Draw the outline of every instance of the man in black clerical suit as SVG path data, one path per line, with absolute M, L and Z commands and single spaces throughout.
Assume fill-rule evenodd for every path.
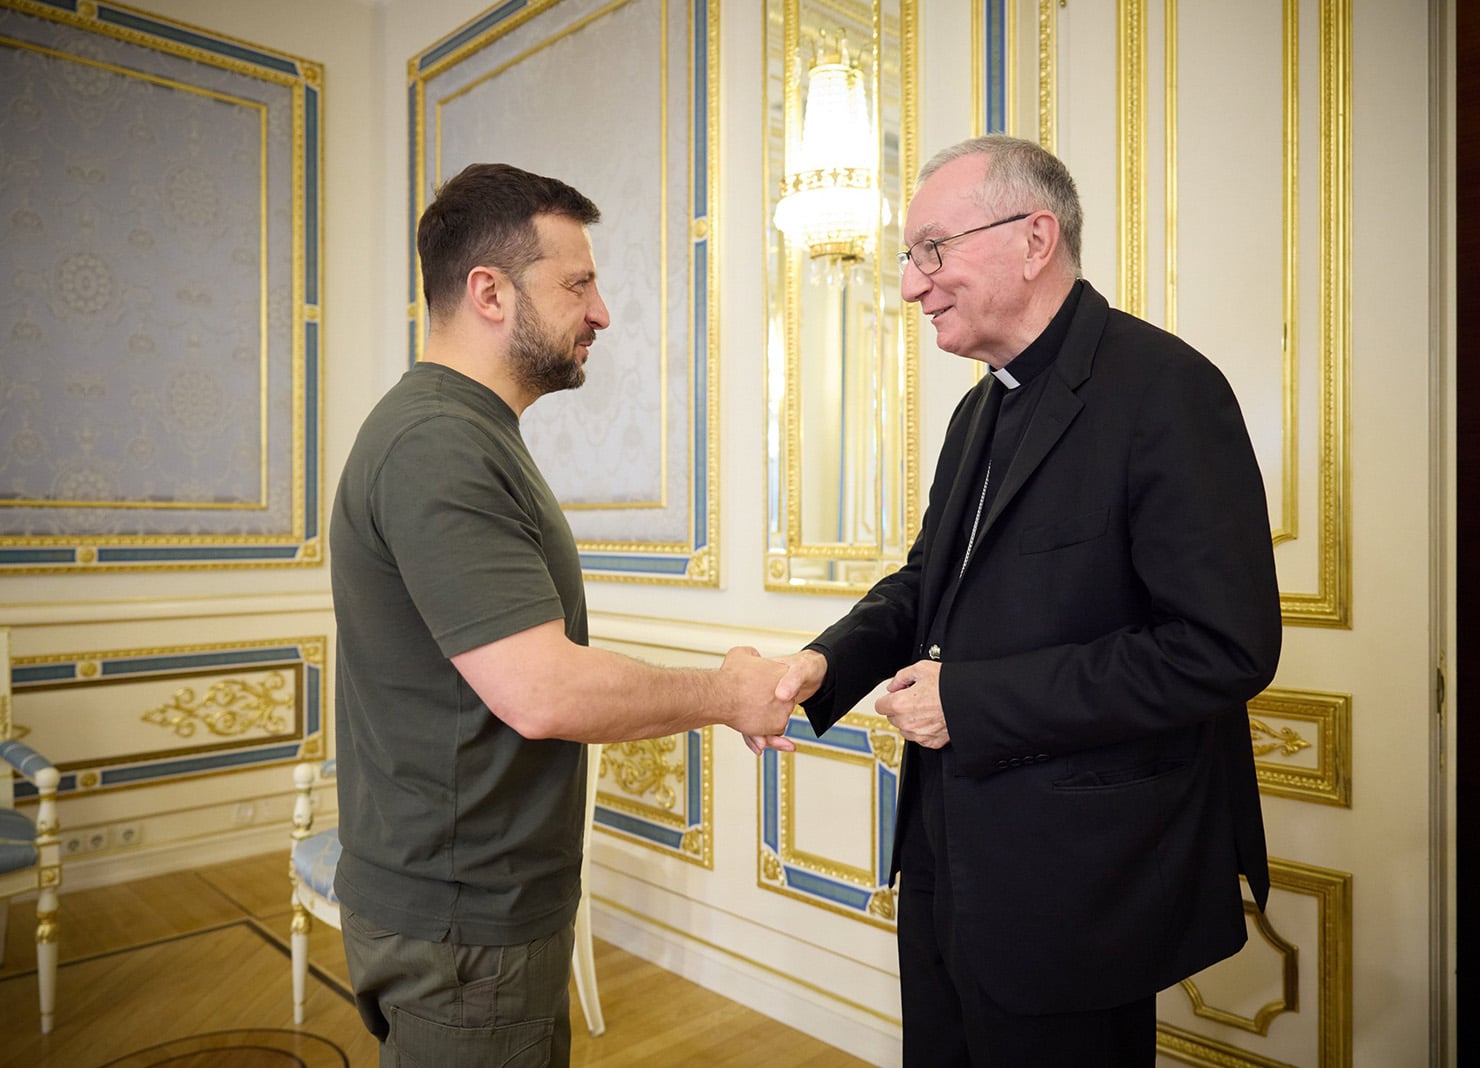
M 1080 276 L 1081 209 L 1072 179 L 1059 159 L 1030 142 L 992 135 L 944 150 L 923 169 L 906 220 L 901 293 L 932 319 L 941 349 L 984 363 L 990 372 L 960 402 L 946 434 L 921 531 L 903 568 L 880 581 L 846 616 L 793 657 L 777 696 L 798 698 L 820 734 L 892 673 L 878 708 L 907 739 L 895 841 L 905 1064 L 911 1067 L 1152 1065 L 1156 992 L 1237 951 L 1247 937 L 1239 873 L 1262 908 L 1269 875 L 1245 703 L 1270 683 L 1279 657 L 1281 619 L 1263 484 L 1234 393 L 1215 366 L 1179 339 L 1114 308 Z M 752 747 L 791 748 L 786 738 L 749 738 Z

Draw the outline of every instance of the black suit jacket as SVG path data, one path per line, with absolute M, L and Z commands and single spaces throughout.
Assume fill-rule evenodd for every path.
M 1110 306 L 1087 285 L 1019 448 L 982 523 L 976 549 L 942 627 L 940 690 L 951 741 L 942 752 L 946 845 L 934 877 L 951 879 L 954 935 L 990 996 L 1009 1010 L 1026 1013 L 1082 1011 L 1122 1004 L 1161 989 L 1236 951 L 1245 940 L 1240 871 L 1262 909 L 1268 890 L 1267 862 L 1245 703 L 1270 683 L 1279 657 L 1281 621 L 1264 488 L 1235 396 L 1218 369 L 1179 339 Z M 977 426 L 987 390 L 1003 388 L 989 375 L 963 398 L 948 428 L 920 533 L 902 570 L 888 576 L 814 643 L 830 661 L 826 684 L 805 706 L 815 730 L 823 731 L 896 670 L 927 656 L 926 637 L 960 559 L 958 532 L 977 498 L 983 437 Z M 910 768 L 919 751 L 906 750 L 901 806 L 915 804 Z

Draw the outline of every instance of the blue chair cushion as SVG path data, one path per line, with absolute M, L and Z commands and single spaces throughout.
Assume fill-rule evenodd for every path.
M 34 843 L 36 832 L 34 824 L 24 815 L 12 809 L 0 809 L 0 874 L 23 870 L 37 864 L 37 853 Z
M 319 896 L 337 906 L 338 899 L 333 886 L 336 867 L 341 853 L 341 849 L 336 827 L 317 833 L 294 845 L 292 856 L 292 864 L 300 883 Z

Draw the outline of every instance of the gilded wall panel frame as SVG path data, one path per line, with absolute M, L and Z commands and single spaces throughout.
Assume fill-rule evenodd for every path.
M 757 886 L 878 927 L 893 929 L 896 923 L 897 892 L 889 885 L 899 776 L 904 742 L 883 717 L 852 711 L 819 738 L 804 717 L 794 715 L 785 734 L 797 743 L 796 754 L 765 750 L 758 771 L 761 799 Z M 799 842 L 798 823 L 809 815 L 798 811 L 799 757 L 814 758 L 860 769 L 869 779 L 870 804 L 852 815 L 867 822 L 868 858 L 825 856 L 818 848 L 806 849 Z
M 597 828 L 659 852 L 711 870 L 713 866 L 713 728 L 707 727 L 663 738 L 603 745 L 599 767 L 590 770 L 599 780 L 594 822 Z
M 1300 424 L 1303 417 L 1315 423 L 1314 591 L 1290 590 L 1282 577 L 1281 607 L 1286 624 L 1349 628 L 1351 617 L 1350 484 L 1349 441 L 1351 253 L 1351 0 L 1283 0 L 1280 51 L 1283 101 L 1282 246 L 1282 435 L 1278 492 L 1272 492 L 1271 539 L 1289 555 L 1300 538 Z M 1146 0 L 1120 0 L 1121 89 L 1122 201 L 1121 250 L 1122 297 L 1136 314 L 1145 303 L 1146 103 Z M 1166 329 L 1178 327 L 1178 246 L 1180 222 L 1194 207 L 1181 200 L 1179 161 L 1179 0 L 1163 0 Z M 1316 116 L 1316 239 L 1314 251 L 1302 248 L 1301 116 L 1302 91 L 1315 97 L 1309 110 Z M 1315 404 L 1301 405 L 1302 252 L 1316 262 L 1316 301 L 1304 316 L 1315 320 Z M 1318 31 L 1313 78 L 1301 79 L 1300 14 L 1314 7 Z
M 1352 778 L 1352 695 L 1270 687 L 1249 703 L 1251 735 L 1260 790 L 1270 795 L 1349 808 L 1351 804 Z
M 1015 43 L 1017 28 L 1017 5 L 1015 0 L 974 0 L 971 9 L 971 33 L 975 46 L 972 51 L 973 137 L 989 133 L 1014 133 L 1017 128 L 1017 50 Z
M 1254 937 L 1274 947 L 1282 974 L 1275 985 L 1285 992 L 1281 1004 L 1266 1006 L 1257 1020 L 1242 1020 L 1239 1014 L 1213 1009 L 1199 994 L 1196 977 L 1183 983 L 1181 993 L 1187 996 L 1198 1019 L 1208 1021 L 1216 1029 L 1208 1034 L 1159 1020 L 1157 1053 L 1185 1063 L 1210 1068 L 1295 1068 L 1306 1063 L 1324 1068 L 1350 1068 L 1353 1052 L 1353 906 L 1351 873 L 1270 857 L 1271 897 L 1269 914 L 1261 919 L 1254 905 L 1246 901 L 1246 911 L 1257 924 Z M 1309 898 L 1314 908 L 1314 946 L 1306 945 L 1302 954 L 1293 941 L 1273 933 L 1284 892 Z M 1309 1009 L 1315 1016 L 1303 1040 L 1314 1051 L 1314 1060 L 1289 1061 L 1280 1048 L 1279 1021 L 1287 1020 L 1298 1026 Z M 1300 1005 L 1294 990 L 1303 979 L 1315 992 L 1314 1005 Z
M 0 300 L 5 356 L 0 379 L 0 573 L 204 569 L 321 563 L 322 66 L 115 4 L 0 0 L 0 63 L 13 101 L 0 127 L 8 163 L 0 203 L 7 230 L 0 254 L 7 295 Z
M 541 398 L 520 420 L 527 443 L 568 516 L 587 578 L 700 586 L 718 585 L 718 283 L 716 250 L 718 193 L 718 0 L 533 0 L 491 8 L 409 60 L 408 347 L 412 362 L 422 355 L 427 325 L 415 249 L 415 225 L 438 185 L 470 162 L 507 162 L 564 179 L 590 196 L 605 213 L 591 232 L 600 282 L 614 322 L 594 346 L 586 388 Z M 599 68 L 623 91 L 606 94 L 588 80 L 562 77 L 562 71 Z
M 1284 110 L 1282 213 L 1283 338 L 1279 491 L 1272 493 L 1271 535 L 1281 557 L 1292 553 L 1300 537 L 1299 433 L 1302 417 L 1313 422 L 1315 447 L 1313 589 L 1291 588 L 1306 582 L 1282 578 L 1281 609 L 1287 625 L 1350 627 L 1351 611 L 1349 420 L 1351 253 L 1351 0 L 1284 0 L 1282 54 Z M 1150 0 L 1117 0 L 1118 305 L 1136 314 L 1146 314 L 1152 259 L 1149 209 L 1151 134 L 1160 132 L 1162 152 L 1165 328 L 1178 330 L 1178 248 L 1183 220 L 1193 208 L 1180 187 L 1179 88 L 1184 51 L 1179 44 L 1179 0 L 1161 0 L 1160 51 L 1164 81 L 1159 131 L 1151 131 L 1147 104 L 1151 55 Z M 1056 0 L 1036 0 L 1038 142 L 1055 151 L 1058 106 L 1055 79 L 1058 46 Z M 1316 261 L 1316 299 L 1303 317 L 1314 322 L 1315 398 L 1301 407 L 1301 208 L 1317 216 L 1316 242 L 1306 258 Z M 989 73 L 1002 65 L 990 51 L 995 40 L 988 31 L 995 9 L 990 0 L 973 4 L 973 70 L 975 130 L 982 132 L 991 94 Z M 1301 92 L 1309 95 L 1316 126 L 1315 205 L 1301 204 Z M 1318 32 L 1313 74 L 1301 85 L 1299 30 L 1302 12 L 1313 9 Z M 1011 9 L 1031 10 L 1031 0 L 1019 0 Z
M 234 643 L 66 653 L 12 659 L 13 715 L 17 731 L 48 751 L 61 774 L 59 794 L 86 793 L 158 784 L 324 756 L 324 711 L 328 707 L 325 671 L 325 635 Z M 34 796 L 34 787 L 18 782 L 17 797 Z

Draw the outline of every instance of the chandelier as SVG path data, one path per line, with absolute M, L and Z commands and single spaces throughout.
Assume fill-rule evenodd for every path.
M 850 56 L 845 39 L 839 34 L 835 51 L 817 54 L 808 72 L 808 90 L 804 109 L 801 143 L 794 160 L 790 156 L 773 221 L 786 237 L 806 248 L 816 268 L 833 277 L 855 267 L 873 251 L 877 229 L 888 221 L 889 210 L 879 194 L 877 135 L 868 102 L 865 78 L 858 56 Z

